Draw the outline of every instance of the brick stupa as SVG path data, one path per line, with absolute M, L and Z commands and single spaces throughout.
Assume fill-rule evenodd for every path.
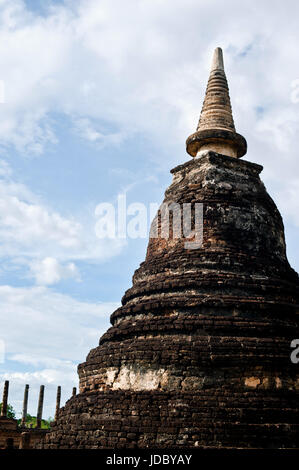
M 45 448 L 135 448 L 154 447 L 293 448 L 298 446 L 298 365 L 292 363 L 290 343 L 298 330 L 298 276 L 287 261 L 283 222 L 279 212 L 260 179 L 261 165 L 238 159 L 247 152 L 246 140 L 235 131 L 221 49 L 216 48 L 205 99 L 197 131 L 187 139 L 187 151 L 194 158 L 172 170 L 173 181 L 165 194 L 165 203 L 203 203 L 203 243 L 198 249 L 187 249 L 184 238 L 150 238 L 145 260 L 133 275 L 133 286 L 123 295 L 122 306 L 111 315 L 112 327 L 101 337 L 98 347 L 91 350 L 85 362 L 79 365 L 80 393 L 70 399 L 60 411 L 51 431 L 39 446 Z

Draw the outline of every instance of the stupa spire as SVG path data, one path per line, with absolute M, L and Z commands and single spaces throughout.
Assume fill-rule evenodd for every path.
M 210 150 L 226 155 L 239 158 L 246 154 L 247 148 L 246 140 L 240 134 L 236 133 L 232 112 L 228 86 L 224 68 L 222 48 L 217 47 L 214 52 L 211 69 L 203 105 L 198 125 L 196 132 L 189 137 L 186 143 L 187 151 L 191 156 L 196 157 L 200 152 Z
M 214 52 L 212 62 L 211 71 L 218 69 L 222 69 L 224 73 L 224 66 L 222 49 L 218 47 L 214 50 Z

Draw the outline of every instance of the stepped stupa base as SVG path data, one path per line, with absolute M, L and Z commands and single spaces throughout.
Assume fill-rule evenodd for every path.
M 93 392 L 72 397 L 61 410 L 58 420 L 53 424 L 51 433 L 39 447 L 46 448 L 82 448 L 86 449 L 99 448 L 107 449 L 122 448 L 232 448 L 294 448 L 299 429 L 296 396 L 293 392 L 285 393 L 264 390 L 236 391 L 207 389 L 196 392 L 175 392 L 143 391 L 139 392 L 123 391 Z

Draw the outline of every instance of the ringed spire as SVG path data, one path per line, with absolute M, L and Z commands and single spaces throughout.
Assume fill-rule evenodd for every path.
M 217 47 L 214 51 L 211 68 L 204 101 L 199 121 L 196 132 L 189 136 L 186 142 L 186 148 L 188 153 L 193 157 L 200 156 L 200 152 L 211 150 L 215 152 L 233 157 L 239 158 L 245 155 L 247 150 L 247 144 L 245 138 L 236 132 L 233 118 L 228 85 L 224 69 L 223 55 L 221 47 Z

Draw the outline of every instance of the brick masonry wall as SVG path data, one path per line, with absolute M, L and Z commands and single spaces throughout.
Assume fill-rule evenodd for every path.
M 207 151 L 205 155 L 172 169 L 173 181 L 165 194 L 165 203 L 203 203 L 203 246 L 197 250 L 185 249 L 186 240 L 179 238 L 150 238 L 145 261 L 133 275 L 133 286 L 123 295 L 122 306 L 111 315 L 112 327 L 102 336 L 98 347 L 91 350 L 85 362 L 79 365 L 80 394 L 72 398 L 61 411 L 57 421 L 41 446 L 46 448 L 63 447 L 165 447 L 169 446 L 232 447 L 297 447 L 299 374 L 297 366 L 290 361 L 290 343 L 298 331 L 298 276 L 287 261 L 283 223 L 280 215 L 259 177 L 262 166 Z

